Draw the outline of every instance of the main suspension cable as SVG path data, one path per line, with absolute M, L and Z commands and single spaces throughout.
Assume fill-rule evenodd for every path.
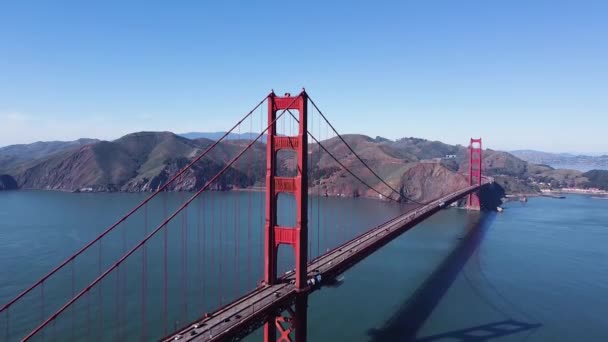
M 309 99 L 311 103 L 316 110 L 337 136 L 346 146 L 351 152 L 371 173 L 379 180 L 390 189 L 390 190 L 398 195 L 400 199 L 405 199 L 414 203 L 423 205 L 423 204 L 405 196 L 394 188 L 389 184 L 374 171 L 354 150 L 345 140 L 339 132 L 335 128 L 326 117 L 318 107 L 309 95 Z
M 382 196 L 387 198 L 392 201 L 397 202 L 399 201 L 397 200 L 396 200 L 391 197 L 384 194 L 367 183 L 355 174 L 341 162 L 330 152 L 328 150 L 325 146 L 323 146 L 317 138 L 309 132 L 308 131 L 308 135 L 335 161 L 346 171 L 349 173 L 360 182 L 367 187 Z
M 383 197 L 385 197 L 390 200 L 395 202 L 399 202 L 399 200 L 396 200 L 390 196 L 384 194 L 370 185 L 355 174 L 349 169 L 332 154 L 310 131 L 307 131 L 308 135 L 337 163 L 346 171 L 353 176 L 353 177 L 373 191 L 377 193 Z M 299 121 L 291 111 L 288 108 L 287 111 L 298 123 Z M 411 200 L 412 202 L 423 205 L 423 203 L 418 202 Z

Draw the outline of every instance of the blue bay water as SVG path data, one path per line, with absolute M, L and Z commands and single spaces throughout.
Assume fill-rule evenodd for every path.
M 309 296 L 309 341 L 373 341 L 418 339 L 422 341 L 465 340 L 474 336 L 501 341 L 608 341 L 608 247 L 608 201 L 573 195 L 564 200 L 533 198 L 527 204 L 508 203 L 504 213 L 482 213 L 453 209 L 442 211 L 395 240 L 345 273 L 339 287 L 325 287 Z M 185 220 L 170 227 L 168 241 L 173 248 L 169 260 L 169 320 L 177 327 L 218 306 L 220 293 L 225 301 L 253 288 L 261 275 L 260 265 L 262 197 L 255 193 L 210 193 L 189 213 Z M 76 194 L 49 192 L 1 192 L 0 197 L 0 302 L 5 302 L 71 254 L 144 198 L 142 194 Z M 311 253 L 315 255 L 401 212 L 404 208 L 372 200 L 355 199 L 314 198 L 312 202 L 311 235 Z M 106 331 L 93 324 L 92 332 L 77 327 L 72 333 L 68 318 L 44 335 L 45 339 L 85 340 L 92 336 L 103 341 L 139 339 L 141 318 L 135 314 L 131 322 L 120 327 L 122 335 L 112 332 L 116 313 L 114 300 L 102 300 L 102 309 L 96 312 L 97 294 L 89 299 L 94 322 L 97 313 Z M 162 239 L 153 240 L 147 251 L 150 283 L 148 287 L 146 337 L 157 337 L 163 334 L 160 295 L 161 281 Z M 140 304 L 138 263 L 125 264 L 123 271 L 125 310 L 138 313 Z M 142 217 L 124 237 L 114 236 L 104 246 L 104 266 L 123 251 L 123 243 L 133 245 L 141 233 Z M 47 315 L 53 302 L 53 290 L 69 292 L 71 277 L 67 274 L 46 288 Z M 180 287 L 180 246 L 187 249 L 188 266 L 186 295 Z M 229 283 L 222 284 L 216 279 L 219 244 L 225 252 L 224 271 Z M 224 222 L 218 210 L 223 205 L 243 213 L 243 219 Z M 39 318 L 40 310 L 33 298 L 22 320 Z M 185 194 L 166 194 L 165 206 L 172 210 Z M 77 266 L 77 271 L 88 272 L 98 258 L 91 256 Z M 159 202 L 148 209 L 149 220 L 154 221 L 164 210 Z M 117 288 L 111 278 L 101 293 L 105 299 L 111 298 Z M 281 271 L 289 269 L 292 259 L 288 250 L 282 250 Z M 27 322 L 14 320 L 9 340 L 16 340 L 20 325 L 29 326 Z M 76 324 L 87 322 L 84 303 L 77 311 Z M 197 249 L 201 229 L 205 237 L 204 250 Z M 287 200 L 280 206 L 288 213 L 294 204 Z M 228 227 L 221 239 L 216 225 Z M 260 340 L 259 330 L 245 340 Z M 184 223 L 186 245 L 180 245 Z M 182 298 L 187 299 L 188 309 L 184 314 Z M 279 219 L 288 223 L 294 218 L 286 216 Z M 231 273 L 233 265 L 239 265 L 238 272 Z M 0 328 L 6 322 L 0 314 Z M 237 235 L 241 245 L 232 243 Z M 7 336 L 0 330 L 0 341 Z

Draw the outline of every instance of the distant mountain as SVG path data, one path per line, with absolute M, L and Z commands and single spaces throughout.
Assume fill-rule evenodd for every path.
M 593 169 L 603 169 L 608 170 L 608 155 L 593 156 L 587 155 L 578 155 L 567 153 L 551 153 L 532 150 L 518 150 L 510 152 L 523 160 L 533 163 L 548 165 L 555 168 L 570 169 L 578 170 L 584 172 Z
M 20 187 L 27 189 L 44 189 L 70 191 L 86 190 L 91 191 L 146 191 L 155 190 L 203 150 L 211 144 L 212 140 L 202 138 L 194 140 L 187 139 L 168 132 L 137 132 L 110 142 L 101 141 L 86 145 L 66 153 L 57 153 L 15 175 Z M 191 190 L 200 186 L 219 171 L 232 155 L 236 155 L 242 143 L 236 141 L 223 143 L 215 149 L 192 170 L 172 186 L 171 190 Z M 253 185 L 245 176 L 247 167 L 241 163 L 230 169 L 231 181 L 240 186 L 249 186 Z M 219 187 L 226 186 L 222 183 Z
M 182 133 L 178 135 L 190 139 L 195 139 L 204 138 L 216 141 L 226 134 L 226 132 L 190 132 L 186 133 Z M 260 134 L 256 133 L 246 132 L 248 133 L 230 133 L 225 139 L 232 140 L 253 140 Z M 258 140 L 261 142 L 265 142 L 265 136 L 263 136 Z
M 4 155 L 35 159 L 47 155 L 72 147 L 86 145 L 100 140 L 94 139 L 82 138 L 74 141 L 49 141 L 45 142 L 41 141 L 29 144 L 19 144 L 6 146 L 0 148 L 0 154 Z
M 82 146 L 97 142 L 100 140 L 83 138 L 73 141 L 55 141 L 43 142 L 41 141 L 29 144 L 24 144 L 12 145 L 0 148 L 0 173 L 4 173 L 15 172 L 14 168 L 42 158 L 45 158 L 51 155 L 69 150 L 76 149 Z

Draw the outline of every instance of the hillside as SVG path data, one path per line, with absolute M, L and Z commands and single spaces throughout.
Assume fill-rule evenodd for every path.
M 13 173 L 18 172 L 18 168 L 24 168 L 36 161 L 54 154 L 75 149 L 99 141 L 95 139 L 84 139 L 74 140 L 76 141 L 55 141 L 43 142 L 41 141 L 29 144 L 25 144 L 11 145 L 0 148 L 0 173 Z
M 128 135 L 114 141 L 102 141 L 87 145 L 68 153 L 57 153 L 15 175 L 19 186 L 25 189 L 44 189 L 68 191 L 86 190 L 91 191 L 148 191 L 156 189 L 211 144 L 210 140 L 204 139 L 190 140 L 168 132 L 141 132 Z M 215 149 L 172 187 L 173 190 L 190 190 L 199 187 L 218 171 L 239 149 L 239 141 L 232 141 L 221 145 Z M 236 183 L 252 184 L 240 176 L 246 168 L 240 162 L 229 173 L 239 173 Z
M 186 133 L 181 133 L 177 135 L 185 138 L 194 140 L 203 138 L 216 141 L 226 134 L 226 132 L 190 132 Z M 257 137 L 258 133 L 246 132 L 248 133 L 229 133 L 226 137 L 226 139 L 231 140 L 251 140 Z M 259 141 L 263 142 L 265 141 L 262 136 Z
M 608 190 L 608 170 L 592 170 L 582 174 L 588 181 L 583 185 L 586 187 L 597 188 L 603 190 Z
M 71 191 L 153 191 L 163 184 L 215 141 L 205 138 L 190 139 L 168 132 L 137 132 L 112 141 L 88 141 L 79 145 L 54 149 L 49 154 L 39 153 L 20 163 L 0 164 L 0 170 L 8 169 L 20 188 Z M 431 200 L 467 183 L 465 175 L 468 171 L 467 148 L 416 138 L 405 138 L 393 141 L 379 137 L 373 138 L 364 135 L 350 134 L 343 137 L 364 161 L 394 188 L 417 200 Z M 528 163 L 508 153 L 490 150 L 484 150 L 484 173 L 493 177 L 509 192 L 531 193 L 539 191 L 538 182 L 543 180 L 557 184 L 572 182 L 580 185 L 587 181 L 582 175 Z M 331 196 L 366 197 L 381 197 L 345 171 L 313 142 L 309 148 L 310 191 L 315 194 Z M 195 190 L 203 185 L 248 144 L 250 140 L 228 139 L 220 144 L 169 188 L 173 190 Z M 221 190 L 250 187 L 263 185 L 265 172 L 265 144 L 260 142 L 244 155 L 212 189 Z M 348 149 L 337 137 L 322 142 L 324 146 L 342 163 L 367 183 L 386 195 L 391 194 L 391 190 L 377 179 Z M 295 160 L 291 152 L 279 152 L 279 175 L 290 176 L 295 172 Z M 445 157 L 454 154 L 454 159 Z
M 404 138 L 394 141 L 378 137 L 374 139 L 363 135 L 347 135 L 343 137 L 373 169 L 394 188 L 399 189 L 402 185 L 408 196 L 419 199 L 428 199 L 441 195 L 441 190 L 461 186 L 466 179 L 463 175 L 468 173 L 468 149 L 460 145 L 450 145 L 437 141 L 433 141 L 417 138 Z M 540 190 L 537 177 L 546 177 L 558 185 L 573 183 L 580 184 L 585 180 L 578 174 L 562 170 L 555 170 L 549 167 L 536 165 L 524 161 L 509 153 L 488 149 L 483 151 L 483 164 L 484 174 L 491 176 L 509 193 L 538 193 Z M 313 144 L 311 148 L 315 167 L 320 169 L 325 176 L 334 185 L 328 189 L 328 194 L 378 196 L 374 192 L 363 189 L 359 182 L 340 169 L 329 172 L 338 165 L 325 155 L 319 161 L 315 160 L 317 146 Z M 387 193 L 389 189 L 381 183 L 368 171 L 363 166 L 336 137 L 322 143 L 343 163 L 351 168 L 367 182 Z M 451 154 L 456 158 L 445 158 Z M 312 191 L 319 192 L 316 186 Z M 422 188 L 416 184 L 425 184 Z M 428 195 L 422 190 L 427 189 Z

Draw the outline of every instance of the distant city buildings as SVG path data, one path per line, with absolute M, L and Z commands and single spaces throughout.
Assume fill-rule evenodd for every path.
M 539 190 L 543 193 L 559 192 L 566 193 L 591 194 L 594 195 L 603 195 L 608 194 L 608 191 L 606 191 L 596 188 L 589 188 L 585 189 L 579 188 L 573 188 L 565 187 L 567 188 L 553 189 L 543 189 Z
M 575 188 L 561 188 L 563 189 L 559 189 L 563 192 L 581 193 L 594 194 L 604 194 L 607 192 L 606 191 L 596 188 L 589 188 L 585 189 Z

